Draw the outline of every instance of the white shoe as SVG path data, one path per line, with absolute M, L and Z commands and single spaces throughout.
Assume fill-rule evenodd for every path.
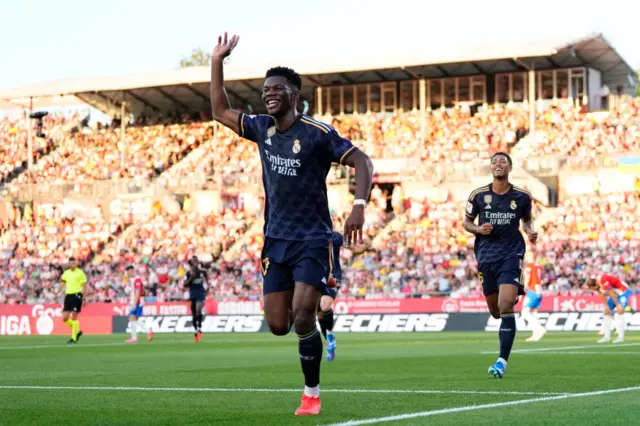
M 537 341 L 537 335 L 534 333 L 533 335 L 525 340 L 527 342 L 533 342 Z
M 609 337 L 603 337 L 603 338 L 597 341 L 597 343 L 605 343 L 609 342 L 611 338 Z
M 542 329 L 539 333 L 535 334 L 532 337 L 533 340 L 531 341 L 535 342 L 539 341 L 547 332 L 547 330 L 546 329 Z
M 624 342 L 624 338 L 618 337 L 616 339 L 612 341 L 613 344 L 620 343 Z
M 602 330 L 600 330 L 598 334 L 601 336 L 602 336 L 606 333 Z

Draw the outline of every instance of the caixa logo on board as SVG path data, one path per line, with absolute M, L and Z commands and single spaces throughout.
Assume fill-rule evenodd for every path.
M 539 313 L 538 318 L 541 324 L 549 331 L 599 331 L 602 324 L 603 314 L 591 312 L 553 312 L 551 313 Z M 640 331 L 640 311 L 633 313 L 625 313 L 626 326 L 626 330 L 631 331 Z M 489 317 L 484 331 L 498 331 L 501 320 Z M 517 329 L 521 331 L 532 331 L 531 326 L 518 314 L 516 318 Z

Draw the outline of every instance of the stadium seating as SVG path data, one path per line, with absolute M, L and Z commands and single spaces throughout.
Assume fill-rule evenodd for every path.
M 215 259 L 210 277 L 215 297 L 257 299 L 261 294 L 259 256 L 262 243 L 261 226 L 251 226 L 257 215 L 229 208 L 206 215 L 193 212 L 186 203 L 178 210 L 168 210 L 157 204 L 149 216 L 104 215 L 102 211 L 68 213 L 61 205 L 51 210 L 22 211 L 18 219 L 2 224 L 0 251 L 5 267 L 0 275 L 0 302 L 54 300 L 53 287 L 57 281 L 60 265 L 71 255 L 84 261 L 91 281 L 90 299 L 106 301 L 127 298 L 122 273 L 126 264 L 135 263 L 149 283 L 157 284 L 154 293 L 163 300 L 183 299 L 184 260 L 195 254 L 208 262 Z M 80 118 L 50 115 L 42 121 L 49 138 L 35 139 L 36 163 L 33 171 L 20 173 L 26 160 L 26 134 L 23 123 L 0 118 L 0 155 L 4 159 L 0 177 L 15 194 L 26 183 L 89 183 L 100 180 L 134 178 L 149 181 L 155 179 L 169 191 L 219 188 L 239 184 L 259 185 L 261 168 L 256 146 L 220 126 L 215 132 L 212 123 L 158 124 L 128 128 L 125 146 L 121 146 L 118 130 L 102 129 L 71 131 Z M 422 160 L 416 176 L 431 174 L 435 168 L 487 158 L 492 151 L 516 149 L 517 155 L 570 155 L 570 167 L 588 167 L 599 154 L 634 152 L 640 148 L 640 98 L 611 112 L 588 114 L 564 105 L 548 107 L 537 119 L 537 134 L 526 137 L 528 115 L 525 109 L 510 106 L 488 107 L 473 115 L 461 109 L 431 111 L 426 117 L 424 141 L 420 141 L 420 121 L 416 112 L 322 117 L 374 158 L 414 157 Z M 354 259 L 346 249 L 341 255 L 347 284 L 342 295 L 354 297 L 428 297 L 441 294 L 460 296 L 481 294 L 473 252 L 473 237 L 463 231 L 462 204 L 453 202 L 435 203 L 417 196 L 394 201 L 394 212 L 387 211 L 386 195 L 376 186 L 366 213 L 367 236 L 375 242 L 370 252 Z M 584 263 L 617 274 L 635 286 L 640 279 L 640 270 L 635 261 L 640 255 L 640 228 L 635 219 L 640 211 L 638 193 L 604 195 L 586 195 L 562 199 L 558 208 L 549 210 L 534 252 L 545 269 L 544 285 L 547 292 L 578 292 L 584 280 Z M 349 205 L 332 206 L 335 229 L 340 230 L 349 212 Z M 219 256 L 237 243 L 237 255 L 229 259 Z

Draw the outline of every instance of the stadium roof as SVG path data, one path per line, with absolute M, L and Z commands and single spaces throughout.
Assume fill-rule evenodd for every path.
M 537 70 L 586 66 L 615 75 L 628 86 L 638 85 L 635 72 L 601 34 L 591 34 L 577 39 L 553 39 L 528 43 L 508 41 L 490 45 L 438 50 L 429 47 L 411 46 L 408 50 L 361 57 L 354 55 L 343 58 L 334 57 L 290 60 L 286 63 L 303 75 L 303 98 L 312 99 L 314 87 L 321 86 L 404 80 L 420 78 L 437 78 L 506 72 L 523 71 L 532 64 Z M 98 109 L 110 114 L 117 113 L 123 100 L 134 114 L 144 112 L 148 114 L 187 111 L 194 112 L 209 108 L 209 67 L 192 67 L 159 72 L 103 77 L 77 78 L 0 90 L 0 101 L 8 102 L 12 100 L 65 95 L 73 95 Z M 265 70 L 277 63 L 241 65 L 230 62 L 225 69 L 227 87 L 232 103 L 236 106 L 252 105 L 255 110 L 262 110 L 260 98 L 262 81 Z

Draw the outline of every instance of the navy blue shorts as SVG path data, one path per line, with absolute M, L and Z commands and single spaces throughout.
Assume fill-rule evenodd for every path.
M 189 299 L 190 301 L 203 302 L 205 301 L 206 297 L 206 293 L 204 290 L 200 291 L 191 291 L 190 289 Z
M 293 241 L 266 237 L 262 251 L 261 268 L 263 276 L 263 294 L 293 290 L 296 281 L 304 283 L 312 286 L 322 293 L 325 289 L 332 270 L 331 241 L 324 240 Z
M 524 287 L 522 283 L 523 279 L 522 258 L 514 257 L 502 261 L 478 264 L 478 272 L 479 278 L 482 284 L 484 296 L 488 296 L 499 292 L 499 286 L 503 284 L 511 284 L 517 286 L 519 295 L 525 295 Z
M 333 288 L 327 286 L 326 285 L 324 289 L 320 291 L 322 296 L 328 296 L 334 299 L 338 298 L 337 297 L 337 294 L 338 288 L 335 287 Z

